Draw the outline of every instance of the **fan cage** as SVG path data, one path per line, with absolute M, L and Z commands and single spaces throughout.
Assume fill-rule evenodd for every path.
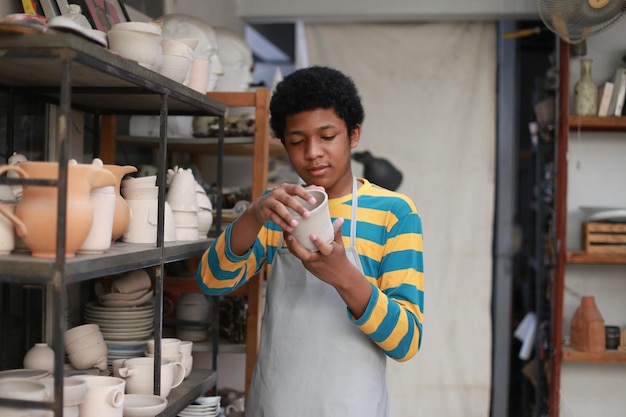
M 623 16 L 626 11 L 626 0 L 612 0 L 602 7 L 595 8 L 590 5 L 588 0 L 538 0 L 540 16 L 547 28 L 569 43 L 579 43 L 589 36 L 598 33 L 607 29 L 617 22 Z

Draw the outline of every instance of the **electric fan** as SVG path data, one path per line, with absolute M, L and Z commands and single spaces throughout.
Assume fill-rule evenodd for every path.
M 626 0 L 538 0 L 540 16 L 547 28 L 558 35 L 562 39 L 567 42 L 573 44 L 581 43 L 588 37 L 606 29 L 620 19 L 626 10 Z

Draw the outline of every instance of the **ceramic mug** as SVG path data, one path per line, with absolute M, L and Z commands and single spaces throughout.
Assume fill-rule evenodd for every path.
M 125 360 L 119 371 L 120 376 L 126 380 L 126 393 L 133 394 L 153 394 L 154 370 L 154 358 L 146 357 L 138 357 Z M 183 381 L 185 374 L 185 370 L 182 362 L 173 362 L 166 359 L 161 359 L 161 377 L 160 396 L 167 397 L 172 389 L 180 385 Z
M 89 375 L 79 377 L 87 381 L 87 389 L 82 402 L 79 405 L 79 413 L 82 416 L 97 417 L 123 417 L 123 408 L 125 385 L 125 380 L 120 378 L 103 376 Z
M 328 207 L 328 197 L 325 191 L 318 187 L 306 189 L 315 199 L 315 203 L 311 204 L 296 196 L 295 198 L 309 211 L 310 215 L 308 218 L 304 218 L 290 208 L 287 208 L 298 222 L 298 224 L 291 233 L 299 243 L 311 251 L 319 251 L 310 237 L 314 233 L 318 238 L 327 243 L 331 243 L 334 238 L 334 231 Z

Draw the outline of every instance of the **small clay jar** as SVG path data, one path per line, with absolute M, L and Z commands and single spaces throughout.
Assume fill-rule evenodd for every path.
M 592 296 L 585 296 L 581 298 L 581 303 L 573 315 L 571 323 L 571 345 L 574 349 L 585 352 L 600 353 L 605 352 L 606 348 L 605 329 L 603 318 L 595 303 L 595 298 Z

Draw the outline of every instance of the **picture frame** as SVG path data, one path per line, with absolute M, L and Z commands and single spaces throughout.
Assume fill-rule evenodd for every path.
M 91 24 L 93 28 L 104 32 L 108 32 L 114 24 L 131 21 L 124 5 L 123 0 L 70 0 L 70 3 L 80 5 L 83 13 Z
M 56 0 L 22 0 L 23 9 L 25 14 L 32 14 L 47 17 L 45 18 L 50 19 L 63 13 L 60 9 L 58 4 Z

